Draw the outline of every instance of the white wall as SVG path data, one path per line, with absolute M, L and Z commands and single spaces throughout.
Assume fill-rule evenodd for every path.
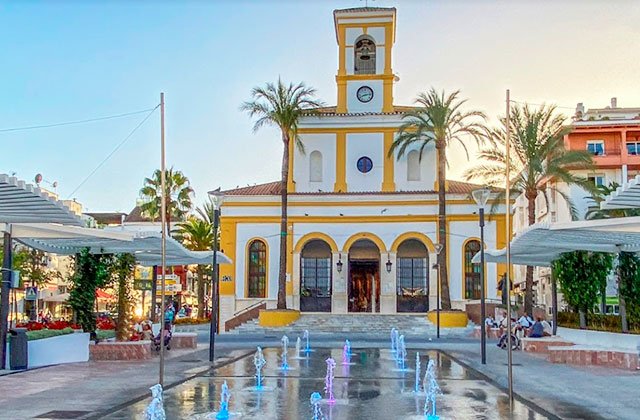
M 347 186 L 349 191 L 380 191 L 383 177 L 384 156 L 383 145 L 383 133 L 365 133 L 363 134 L 347 134 L 346 143 L 346 178 Z M 373 166 L 372 170 L 367 173 L 361 173 L 356 167 L 359 157 L 367 156 L 372 160 Z
M 398 160 L 396 152 L 396 157 L 394 171 L 394 180 L 397 191 L 423 191 L 434 190 L 434 184 L 436 177 L 437 168 L 436 164 L 437 160 L 436 155 L 435 146 L 429 145 L 423 152 L 422 158 L 420 164 L 420 181 L 408 181 L 407 176 L 407 156 L 410 151 L 419 149 L 420 147 L 408 148 L 402 157 Z
M 297 192 L 317 192 L 320 190 L 327 192 L 332 192 L 334 188 L 336 168 L 335 170 L 336 152 L 336 134 L 302 134 L 300 137 L 304 147 L 304 153 L 296 146 L 294 153 L 293 176 Z M 310 156 L 312 152 L 318 150 L 322 155 L 322 182 L 310 182 Z
M 236 254 L 236 271 L 235 275 L 236 283 L 236 298 L 246 298 L 245 284 L 247 271 L 246 261 L 247 257 L 247 247 L 250 240 L 255 239 L 262 239 L 267 245 L 268 260 L 267 275 L 267 298 L 272 299 L 277 298 L 279 262 L 278 258 L 279 250 L 279 224 L 251 223 L 240 223 L 237 225 Z
M 347 108 L 349 113 L 372 112 L 381 112 L 383 104 L 383 82 L 380 80 L 359 80 L 355 81 L 347 81 Z M 363 86 L 368 86 L 373 90 L 374 94 L 372 100 L 366 103 L 363 103 L 358 100 L 356 94 L 358 89 Z

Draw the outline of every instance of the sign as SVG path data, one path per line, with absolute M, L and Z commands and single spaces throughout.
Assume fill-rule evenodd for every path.
M 135 290 L 148 291 L 152 290 L 152 280 L 134 280 L 134 288 Z
M 151 267 L 136 266 L 134 272 L 134 279 L 139 280 L 152 280 L 153 272 L 153 268 Z
M 14 270 L 12 271 L 11 272 L 11 282 L 10 287 L 13 288 L 19 288 L 20 284 L 20 271 L 18 270 Z
M 226 276 L 222 276 L 221 281 L 224 282 L 230 282 L 232 281 L 232 277 L 228 275 L 224 275 Z
M 182 285 L 180 282 L 179 276 L 172 274 L 166 274 L 165 277 L 165 294 L 174 294 L 182 291 Z M 162 289 L 162 281 L 161 277 L 157 279 L 156 289 L 157 293 L 161 293 Z
M 25 301 L 36 301 L 37 299 L 38 294 L 37 287 L 28 287 L 26 288 L 25 289 Z

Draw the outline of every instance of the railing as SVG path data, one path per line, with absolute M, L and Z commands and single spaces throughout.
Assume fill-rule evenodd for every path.
M 233 317 L 225 322 L 225 331 L 229 331 L 250 320 L 257 318 L 261 309 L 266 309 L 266 301 L 259 301 L 241 310 L 234 313 Z

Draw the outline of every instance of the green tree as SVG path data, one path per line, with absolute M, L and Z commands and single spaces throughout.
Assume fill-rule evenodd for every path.
M 573 251 L 575 252 L 564 253 L 556 260 L 552 264 L 553 276 L 559 283 L 565 300 L 569 305 L 580 313 L 580 328 L 586 328 L 586 313 L 592 313 L 603 288 L 606 288 L 607 278 L 613 267 L 613 254 L 583 251 Z
M 183 220 L 193 206 L 192 200 L 193 190 L 190 185 L 189 179 L 180 171 L 176 171 L 172 168 L 165 170 L 166 223 L 167 233 L 171 235 L 171 220 Z M 140 206 L 143 214 L 155 221 L 156 219 L 161 218 L 162 192 L 161 179 L 161 170 L 156 170 L 151 178 L 145 178 L 143 187 L 141 188 L 140 193 L 143 202 Z
M 113 272 L 118 290 L 116 330 L 116 338 L 119 342 L 128 340 L 131 329 L 131 322 L 133 302 L 133 298 L 131 292 L 133 275 L 133 271 L 135 266 L 135 259 L 133 255 L 128 253 L 118 255 L 113 263 Z
M 618 287 L 620 303 L 620 313 L 622 320 L 622 326 L 623 332 L 628 332 L 629 328 L 628 319 L 635 328 L 640 329 L 640 259 L 636 253 L 622 252 L 617 256 L 619 257 L 617 270 L 618 278 Z
M 601 209 L 600 204 L 604 201 L 606 197 L 615 192 L 620 185 L 616 182 L 612 182 L 607 186 L 603 185 L 595 187 L 596 188 L 589 197 L 585 197 L 593 203 L 588 209 L 585 218 L 589 220 L 625 217 L 640 216 L 640 209 L 635 208 L 617 209 Z
M 531 108 L 527 105 L 522 106 L 512 105 L 510 127 L 511 132 L 510 147 L 510 166 L 513 177 L 510 181 L 512 192 L 516 195 L 523 194 L 527 201 L 528 211 L 528 225 L 536 223 L 536 199 L 540 194 L 547 200 L 547 191 L 558 193 L 569 205 L 574 218 L 576 210 L 569 196 L 561 189 L 556 187 L 558 182 L 568 185 L 578 185 L 590 193 L 595 189 L 593 182 L 573 174 L 572 170 L 592 168 L 592 156 L 587 151 L 567 150 L 564 146 L 564 136 L 571 129 L 564 126 L 565 117 L 557 114 L 554 106 L 542 106 L 536 109 Z M 482 180 L 492 186 L 504 186 L 506 173 L 506 119 L 502 118 L 502 127 L 489 130 L 488 136 L 489 140 L 488 145 L 479 152 L 479 157 L 486 162 L 468 170 L 464 175 L 467 180 Z M 531 314 L 533 309 L 533 266 L 527 266 L 526 273 L 525 312 Z
M 280 78 L 276 84 L 267 83 L 265 87 L 256 87 L 251 90 L 251 100 L 241 105 L 241 110 L 256 118 L 253 129 L 256 131 L 265 126 L 275 126 L 280 130 L 283 152 L 281 170 L 281 217 L 279 263 L 277 309 L 286 309 L 286 264 L 287 254 L 286 250 L 287 234 L 287 200 L 288 190 L 290 149 L 294 143 L 303 151 L 303 145 L 298 135 L 298 126 L 301 116 L 311 113 L 322 104 L 314 99 L 316 90 L 301 83 L 296 85 L 283 83 Z
M 426 93 L 420 93 L 416 101 L 417 107 L 403 116 L 404 122 L 400 128 L 397 137 L 388 153 L 391 158 L 395 154 L 398 160 L 408 151 L 418 148 L 420 160 L 429 145 L 435 146 L 437 157 L 438 221 L 438 243 L 442 245 L 442 250 L 438 256 L 438 265 L 440 272 L 442 309 L 451 310 L 447 263 L 446 187 L 447 148 L 455 143 L 460 144 L 466 152 L 466 142 L 471 139 L 477 143 L 482 141 L 484 137 L 484 128 L 483 121 L 487 118 L 481 111 L 462 111 L 461 108 L 466 101 L 459 99 L 459 90 L 447 95 L 443 92 L 439 93 L 433 87 Z

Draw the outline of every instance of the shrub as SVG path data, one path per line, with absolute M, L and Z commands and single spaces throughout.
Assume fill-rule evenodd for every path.
M 27 340 L 30 341 L 42 339 L 49 338 L 57 336 L 71 334 L 74 332 L 72 328 L 66 328 L 58 330 L 46 329 L 27 331 Z
M 587 328 L 590 330 L 610 332 L 621 333 L 621 317 L 617 315 L 587 314 Z M 580 329 L 579 315 L 578 313 L 568 312 L 558 312 L 558 325 L 564 327 Z M 640 334 L 640 323 L 630 323 L 629 326 L 630 332 L 636 334 Z
M 115 338 L 115 330 L 111 329 L 112 330 L 102 330 L 98 329 L 97 331 L 96 329 L 96 336 L 98 340 L 104 340 L 112 338 Z
M 200 318 L 179 318 L 174 321 L 175 326 L 176 325 L 191 325 L 206 324 L 210 323 L 210 319 Z

